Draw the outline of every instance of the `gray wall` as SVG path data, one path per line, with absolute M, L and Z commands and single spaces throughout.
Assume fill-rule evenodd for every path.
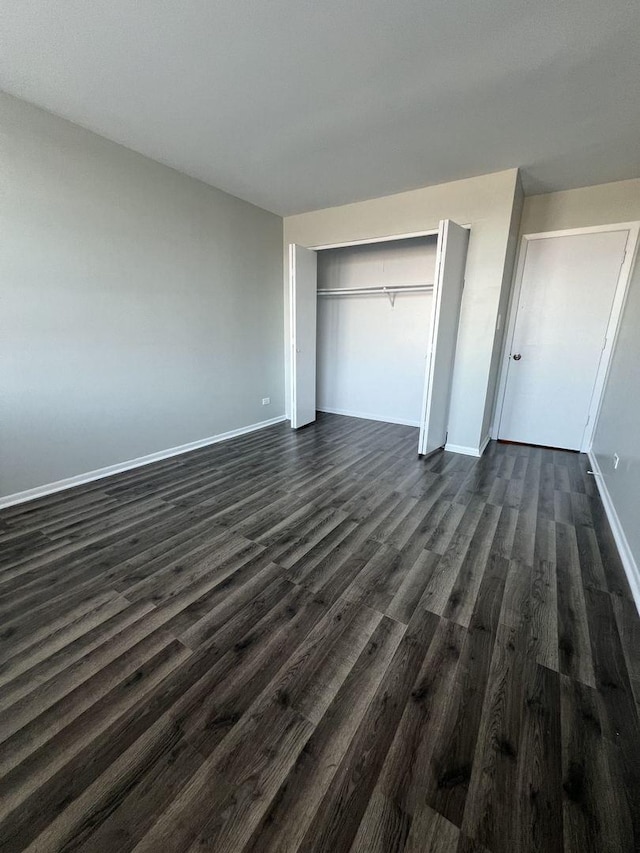
M 593 449 L 602 472 L 609 492 L 636 563 L 640 567 L 640 321 L 640 262 L 636 262 L 629 289 L 609 373 L 593 443 Z M 613 468 L 613 453 L 619 454 L 621 460 L 617 469 Z
M 283 415 L 284 411 L 282 332 L 282 219 L 207 186 L 20 101 L 0 95 L 0 155 L 2 163 L 0 289 L 0 497 Z M 262 407 L 261 398 L 269 396 L 272 405 Z

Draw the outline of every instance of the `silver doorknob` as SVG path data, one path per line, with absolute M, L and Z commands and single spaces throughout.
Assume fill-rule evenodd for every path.
M 514 354 L 513 357 L 514 360 L 517 361 L 521 360 L 521 354 Z

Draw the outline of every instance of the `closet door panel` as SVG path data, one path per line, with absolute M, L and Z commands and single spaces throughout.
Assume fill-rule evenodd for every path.
M 460 308 L 464 283 L 464 275 L 469 234 L 468 230 L 449 220 L 442 220 L 439 227 L 433 307 L 430 330 L 430 345 L 426 360 L 425 381 L 418 451 L 424 456 L 446 445 L 452 377 L 454 364 Z
M 314 421 L 316 417 L 316 321 L 317 299 L 317 256 L 316 252 L 294 244 L 289 245 L 290 293 L 291 355 L 291 427 L 296 429 Z

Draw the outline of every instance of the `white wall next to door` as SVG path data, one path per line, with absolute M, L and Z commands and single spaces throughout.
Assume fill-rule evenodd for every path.
M 0 142 L 2 163 L 0 281 L 0 401 L 0 496 L 10 495 L 255 424 L 284 414 L 282 331 L 282 219 L 192 179 L 16 99 L 0 95 Z M 261 406 L 262 397 L 271 397 L 271 406 Z
M 318 318 L 317 409 L 418 426 L 423 392 L 430 317 L 433 298 L 429 291 L 414 294 L 397 294 L 393 308 L 385 295 L 346 297 L 318 297 Z M 322 251 L 318 253 L 318 287 L 327 289 L 384 285 L 433 283 L 435 271 L 436 237 L 408 240 Z
M 524 200 L 520 228 L 520 234 L 539 233 L 567 229 L 605 225 L 621 222 L 632 222 L 640 219 L 640 178 L 558 192 L 542 194 L 528 197 Z

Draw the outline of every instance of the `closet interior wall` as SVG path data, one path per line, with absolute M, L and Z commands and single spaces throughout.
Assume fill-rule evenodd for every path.
M 429 345 L 429 326 L 433 302 L 432 291 L 395 294 L 393 306 L 386 294 L 319 296 L 317 308 L 317 410 L 418 426 L 424 386 L 425 361 Z M 434 284 L 437 236 L 427 236 L 400 240 L 322 250 L 318 252 L 318 290 Z

